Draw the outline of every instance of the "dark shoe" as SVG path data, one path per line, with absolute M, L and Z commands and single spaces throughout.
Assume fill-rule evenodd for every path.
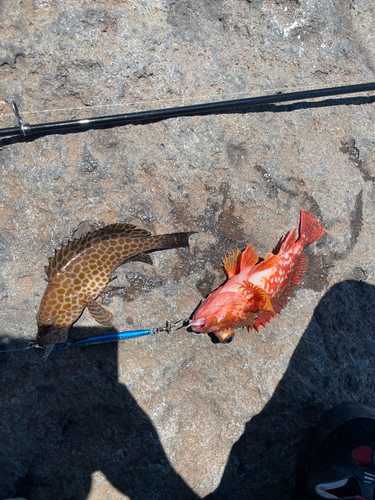
M 344 403 L 330 410 L 321 426 L 314 433 L 301 458 L 298 470 L 296 491 L 298 500 L 344 499 L 349 500 L 375 500 L 375 410 L 358 403 Z

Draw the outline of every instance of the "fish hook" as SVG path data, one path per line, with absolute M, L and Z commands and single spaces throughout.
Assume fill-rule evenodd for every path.
M 177 329 L 182 328 L 183 326 L 187 326 L 187 323 L 186 325 L 184 324 L 189 322 L 187 321 L 189 320 L 182 319 L 170 324 L 167 320 L 166 322 L 166 326 L 161 328 L 156 328 L 152 330 L 152 333 L 156 334 L 165 332 L 169 334 L 170 332 L 171 334 L 172 330 L 176 328 Z M 180 323 L 182 325 L 178 328 L 177 327 Z

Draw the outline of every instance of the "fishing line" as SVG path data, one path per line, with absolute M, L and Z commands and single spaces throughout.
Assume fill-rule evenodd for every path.
M 42 348 L 44 347 L 40 346 L 34 342 L 29 342 L 27 347 L 22 348 L 18 349 L 10 349 L 0 350 L 0 354 L 2 352 L 10 352 L 23 351 L 35 348 Z
M 144 121 L 161 120 L 181 116 L 189 116 L 201 114 L 208 114 L 220 111 L 225 111 L 252 106 L 315 98 L 354 93 L 366 92 L 375 90 L 375 82 L 369 82 L 352 85 L 306 90 L 298 92 L 280 93 L 256 97 L 226 101 L 219 101 L 201 104 L 178 107 L 136 112 L 124 114 L 58 122 L 46 123 L 32 125 L 24 123 L 18 110 L 16 103 L 12 102 L 13 111 L 17 118 L 19 127 L 0 129 L 0 137 L 25 136 L 41 133 L 58 133 L 66 130 L 70 132 L 76 129 L 84 129 L 98 127 L 115 126 Z M 178 98 L 162 101 L 140 101 L 141 103 L 154 102 L 166 102 L 172 100 L 185 100 L 190 98 Z M 217 97 L 225 95 L 234 95 L 243 93 L 223 94 Z M 83 109 L 81 108 L 67 108 L 64 110 L 73 109 Z M 93 106 L 84 109 L 95 108 Z M 108 107 L 113 105 L 103 105 Z

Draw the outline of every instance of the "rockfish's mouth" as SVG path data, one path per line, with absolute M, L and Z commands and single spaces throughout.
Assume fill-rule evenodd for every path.
M 200 318 L 202 319 L 190 320 L 189 325 L 195 331 L 200 330 L 204 327 L 206 323 L 206 319 L 204 318 Z

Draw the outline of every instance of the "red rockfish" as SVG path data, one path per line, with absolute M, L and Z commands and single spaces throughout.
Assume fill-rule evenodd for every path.
M 228 277 L 228 281 L 203 300 L 190 321 L 190 325 L 193 331 L 201 333 L 214 333 L 222 343 L 228 343 L 233 340 L 234 329 L 246 326 L 248 330 L 254 328 L 259 332 L 259 325 L 265 326 L 286 304 L 293 287 L 300 284 L 307 270 L 308 264 L 308 258 L 304 250 L 321 237 L 324 231 L 323 225 L 311 213 L 301 210 L 299 237 L 295 242 L 296 228 L 282 239 L 282 243 L 277 254 L 269 253 L 265 254 L 262 261 L 258 263 L 259 258 L 257 253 L 251 245 L 241 252 L 237 248 L 237 254 L 232 250 L 224 260 L 224 267 Z
M 112 313 L 104 308 L 95 300 L 105 289 L 114 270 L 126 261 L 131 259 L 152 262 L 149 256 L 143 254 L 150 251 L 188 246 L 188 238 L 192 233 L 186 232 L 152 236 L 148 231 L 126 223 L 118 223 L 105 226 L 98 230 L 87 234 L 81 238 L 71 241 L 55 252 L 46 269 L 48 285 L 43 296 L 37 316 L 38 332 L 37 341 L 40 346 L 52 346 L 66 341 L 70 326 L 78 319 L 86 306 L 95 320 L 100 324 L 108 326 L 112 324 L 113 318 Z

